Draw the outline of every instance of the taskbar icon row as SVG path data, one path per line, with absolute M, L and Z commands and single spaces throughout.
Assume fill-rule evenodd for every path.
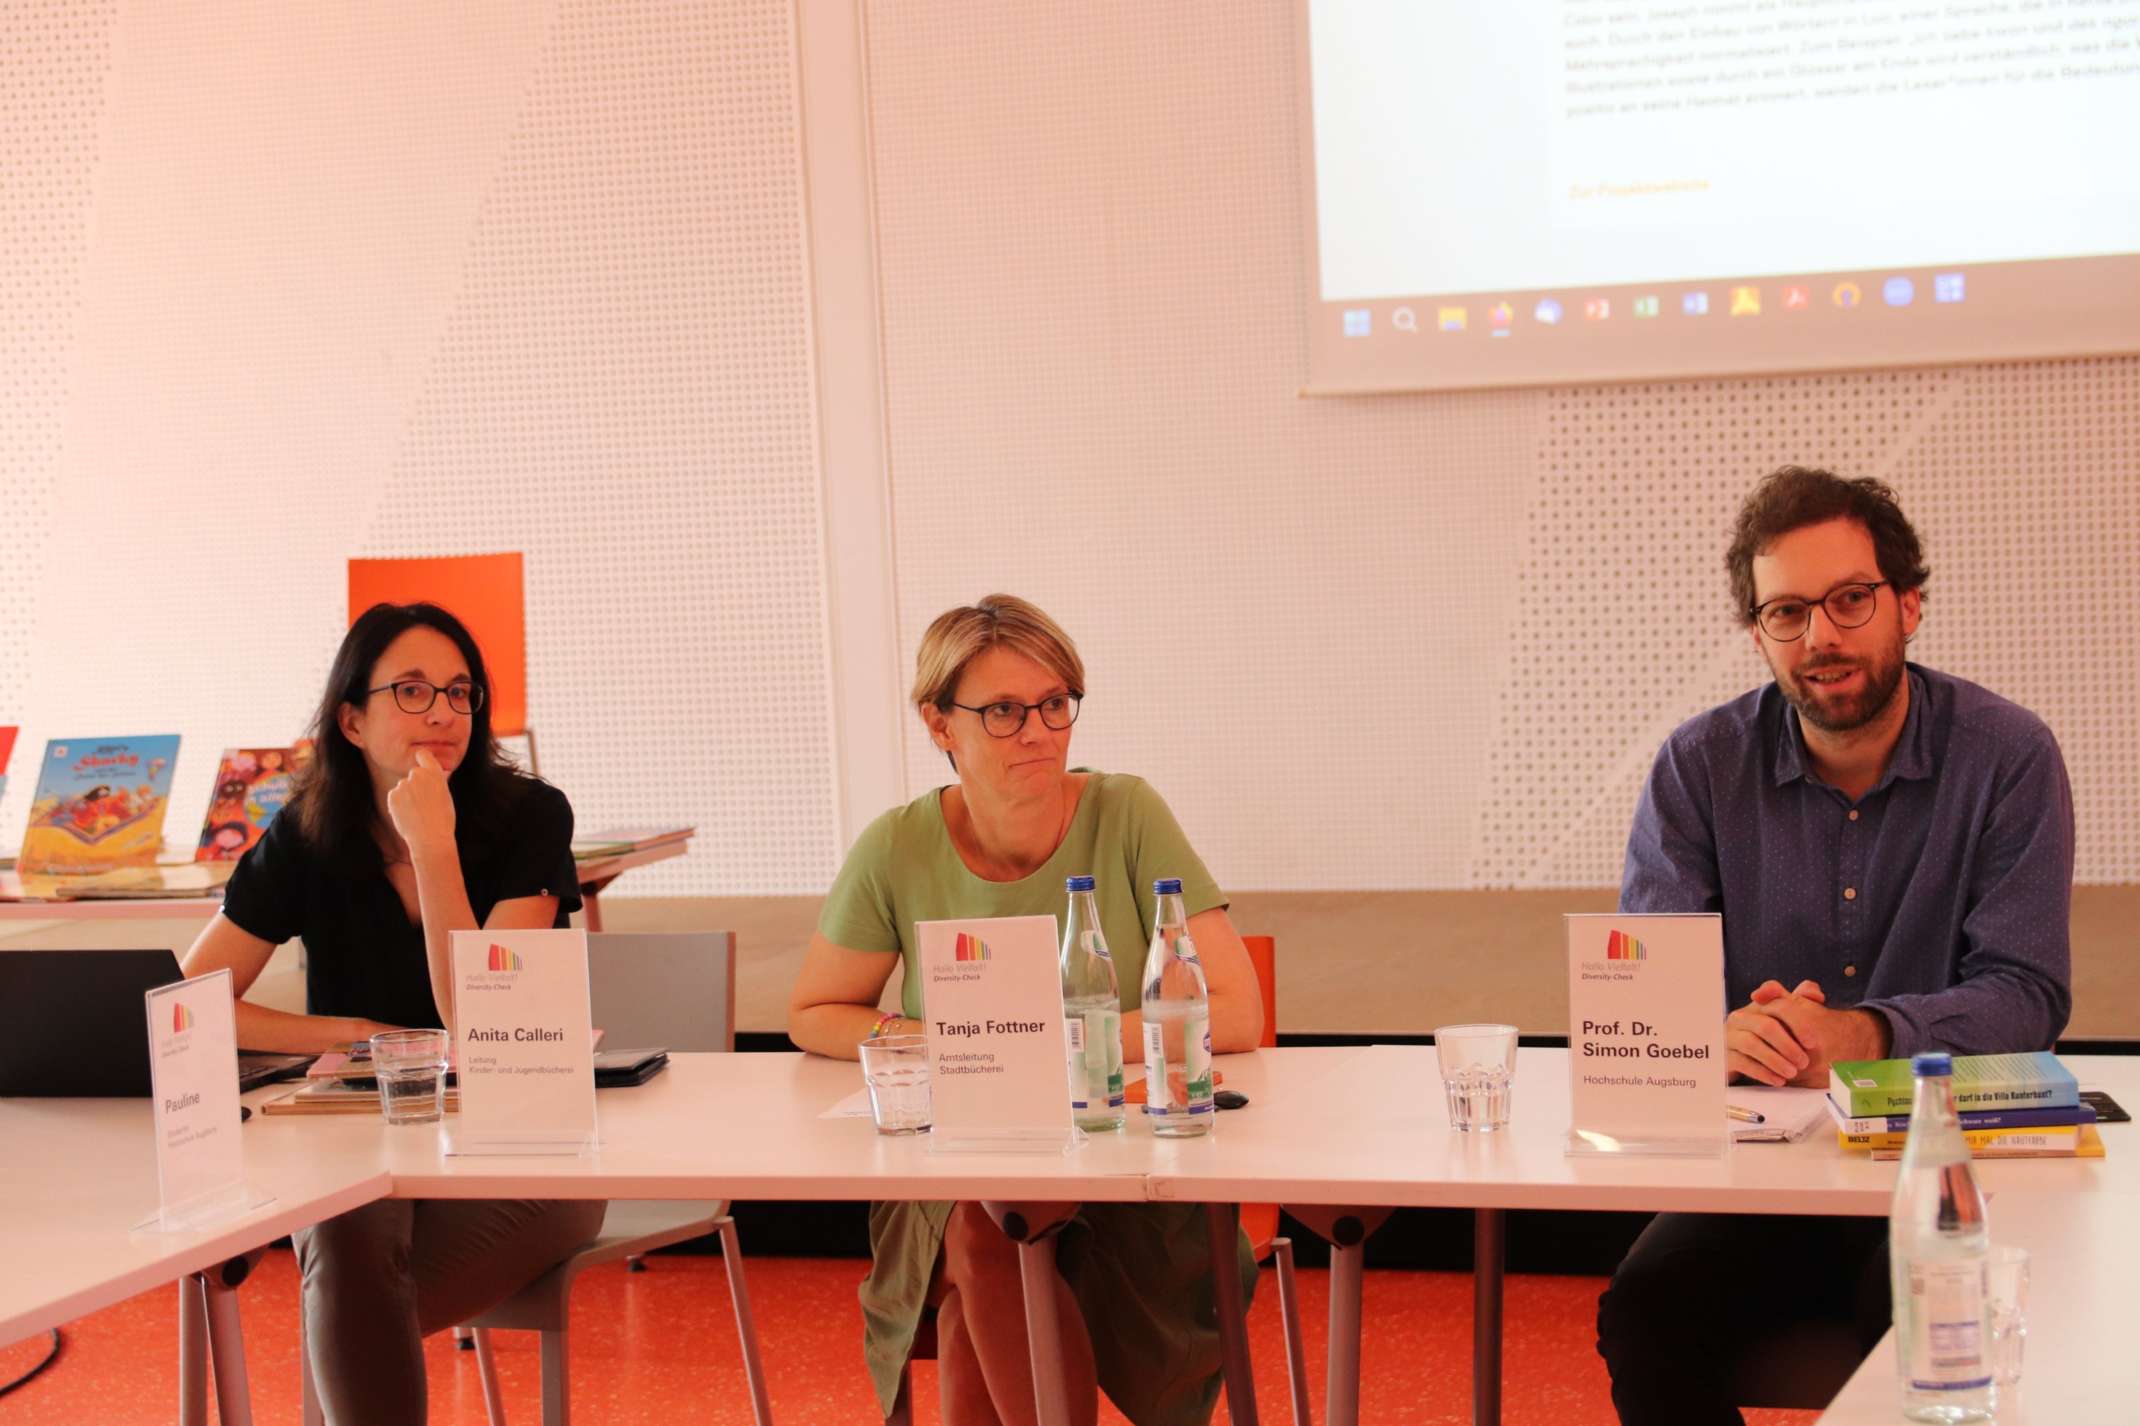
M 1720 313 L 1730 318 L 1760 317 L 1767 310 L 1789 313 L 1810 310 L 1817 300 L 1815 284 L 1796 282 L 1777 285 L 1729 284 L 1714 288 L 1695 288 L 1673 293 L 1680 316 L 1698 318 Z M 1476 322 L 1470 304 L 1403 304 L 1385 310 L 1389 329 L 1398 334 L 1418 335 L 1429 330 L 1445 334 L 1483 330 L 1493 336 L 1507 336 L 1517 327 L 1518 310 L 1510 301 L 1501 300 L 1479 309 Z M 1669 307 L 1664 294 L 1644 294 L 1621 298 L 1608 295 L 1562 298 L 1549 295 L 1535 299 L 1528 316 L 1536 326 L 1552 328 L 1577 322 L 1607 322 L 1622 314 L 1635 321 L 1661 318 Z M 1878 283 L 1878 303 L 1892 309 L 1910 308 L 1919 299 L 1919 283 L 1908 275 L 1893 275 Z M 1846 312 L 1871 305 L 1865 285 L 1847 278 L 1829 285 L 1824 301 Z M 1957 304 L 1967 300 L 1966 275 L 1960 271 L 1933 274 L 1929 290 L 1934 304 Z M 1377 309 L 1370 307 L 1346 307 L 1340 313 L 1342 336 L 1356 338 L 1373 336 Z

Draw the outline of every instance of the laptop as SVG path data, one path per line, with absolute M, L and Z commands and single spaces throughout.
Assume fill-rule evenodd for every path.
M 0 1097 L 146 1097 L 152 1092 L 144 993 L 184 978 L 172 950 L 68 950 L 0 949 Z M 312 1056 L 244 1053 L 239 1056 L 240 1090 L 303 1074 Z

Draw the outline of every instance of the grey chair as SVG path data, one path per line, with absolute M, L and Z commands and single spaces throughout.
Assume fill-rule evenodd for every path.
M 719 1235 L 756 1423 L 771 1426 L 772 1418 L 735 1225 L 725 1201 L 611 1201 L 600 1235 L 510 1298 L 470 1321 L 490 1426 L 507 1426 L 488 1336 L 492 1328 L 532 1330 L 541 1333 L 541 1393 L 543 1426 L 569 1426 L 569 1299 L 575 1278 L 588 1268 L 620 1258 L 635 1260 L 655 1249 L 715 1233 Z M 734 1047 L 734 935 L 730 931 L 675 934 L 600 934 L 588 936 L 592 1018 L 610 1049 L 662 1046 L 674 1052 L 732 1052 Z M 306 1426 L 319 1422 L 308 1369 L 302 1373 Z

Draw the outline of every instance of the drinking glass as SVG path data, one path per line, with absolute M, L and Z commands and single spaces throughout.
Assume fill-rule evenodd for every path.
M 932 1122 L 930 1075 L 924 1035 L 911 1034 L 886 1036 L 861 1043 L 860 1054 L 877 1132 L 888 1135 L 912 1135 L 928 1130 Z
M 1440 1027 L 1434 1033 L 1451 1126 L 1465 1132 L 1496 1132 L 1508 1125 L 1518 1036 L 1515 1026 L 1500 1024 L 1466 1024 Z
M 388 1124 L 417 1124 L 438 1122 L 443 1113 L 445 1072 L 448 1064 L 448 1042 L 444 1029 L 384 1032 L 370 1037 L 371 1056 L 384 1116 Z
M 2026 1333 L 2026 1306 L 2029 1272 L 2029 1254 L 2021 1247 L 1994 1245 L 1988 1259 L 1988 1317 L 1991 1335 L 1991 1363 L 1996 1381 L 2002 1390 L 2017 1384 L 2021 1376 Z

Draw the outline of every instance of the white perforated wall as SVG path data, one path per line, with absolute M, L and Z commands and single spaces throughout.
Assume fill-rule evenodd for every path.
M 17 839 L 45 737 L 175 728 L 185 736 L 170 826 L 182 839 L 198 821 L 220 746 L 288 738 L 310 709 L 343 622 L 347 557 L 515 549 L 527 552 L 531 705 L 545 772 L 571 795 L 583 825 L 682 819 L 702 829 L 692 856 L 632 874 L 635 894 L 783 892 L 821 888 L 836 865 L 791 5 L 775 0 L 705 6 L 591 1 L 294 5 L 197 0 L 111 11 L 95 4 L 0 8 L 0 147 L 10 180 L 0 195 L 0 383 L 0 591 L 14 615 L 0 644 L 0 721 L 24 723 L 23 746 L 0 817 L 0 843 Z
M 1932 599 L 1913 657 L 1984 682 L 2039 711 L 2061 736 L 2079 797 L 2081 879 L 2140 880 L 2140 657 L 2126 627 L 2140 606 L 2140 364 L 2131 360 L 1518 393 L 1303 400 L 1292 7 L 1113 3 L 950 11 L 922 0 L 875 0 L 868 8 L 902 656 L 935 612 L 1000 586 L 1030 595 L 1059 616 L 1084 647 L 1093 681 L 1076 757 L 1149 776 L 1167 795 L 1224 884 L 1266 889 L 1613 884 L 1641 774 L 1672 725 L 1765 676 L 1728 610 L 1721 558 L 1734 506 L 1758 474 L 1788 460 L 1893 479 L 1929 545 Z M 908 778 L 917 792 L 949 774 L 917 729 L 908 734 Z

